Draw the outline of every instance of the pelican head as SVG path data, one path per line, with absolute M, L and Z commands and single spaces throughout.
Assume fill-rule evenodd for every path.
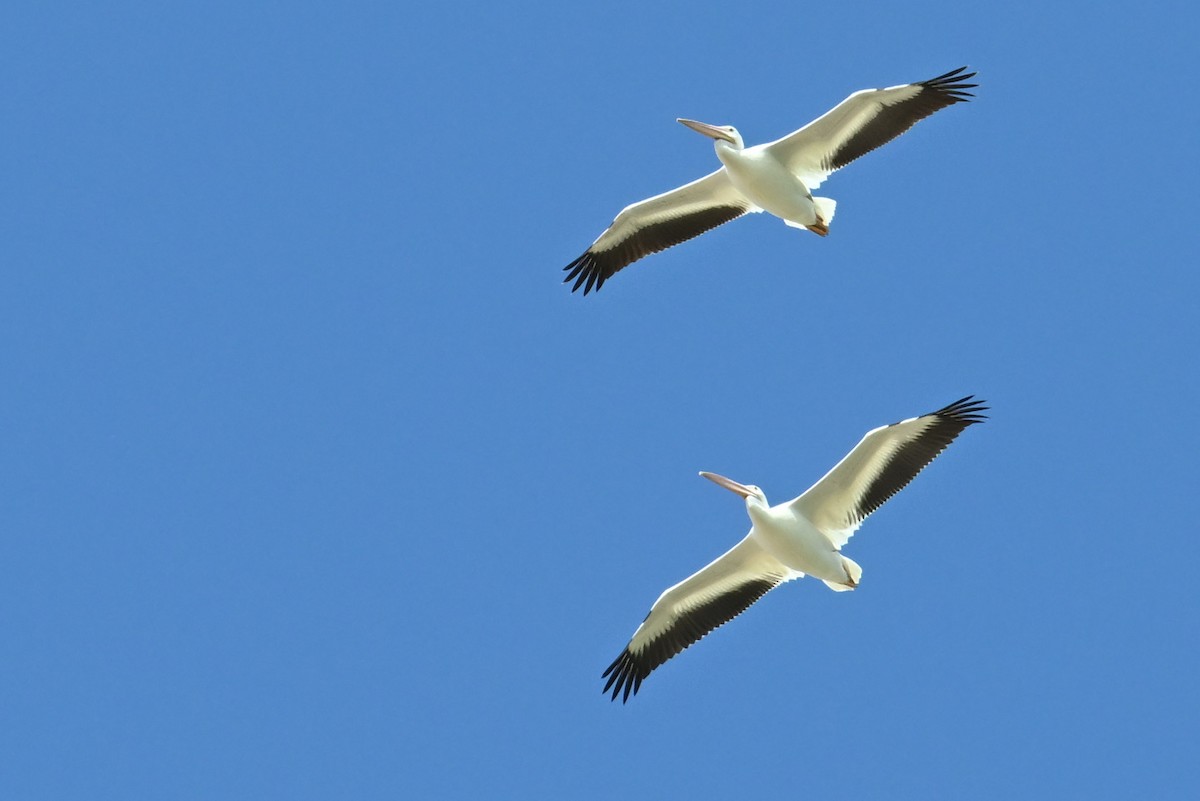
M 743 149 L 744 143 L 740 133 L 732 126 L 717 126 L 678 117 L 678 122 L 694 130 L 719 142 L 724 141 L 728 142 L 737 150 Z
M 701 471 L 699 475 L 737 494 L 745 499 L 749 505 L 753 498 L 765 506 L 767 503 L 764 492 L 756 485 L 745 485 L 723 476 L 709 472 Z

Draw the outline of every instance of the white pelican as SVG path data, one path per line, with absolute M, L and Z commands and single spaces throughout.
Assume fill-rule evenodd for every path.
M 760 597 L 781 584 L 808 574 L 820 579 L 834 591 L 853 590 L 859 583 L 862 568 L 839 552 L 866 518 L 905 486 L 967 427 L 984 420 L 985 402 L 968 396 L 932 413 L 869 431 L 853 450 L 804 494 L 786 503 L 769 507 L 762 489 L 707 472 L 699 474 L 744 497 L 752 526 L 747 536 L 732 549 L 696 573 L 662 593 L 621 654 L 601 675 L 608 678 L 603 690 L 627 700 L 653 670 L 707 634 L 743 612 Z
M 724 167 L 698 180 L 626 207 L 585 253 L 566 266 L 564 283 L 574 280 L 573 292 L 583 286 L 585 295 L 630 263 L 694 237 L 749 212 L 767 211 L 791 225 L 826 236 L 837 204 L 829 198 L 813 197 L 812 192 L 834 171 L 905 132 L 917 122 L 943 108 L 973 97 L 967 90 L 978 85 L 963 82 L 975 76 L 963 67 L 923 82 L 855 92 L 815 121 L 776 141 L 746 148 L 737 129 L 678 118 L 680 123 L 715 140 L 716 153 Z

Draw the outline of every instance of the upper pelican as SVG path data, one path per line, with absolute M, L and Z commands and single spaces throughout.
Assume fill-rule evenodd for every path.
M 805 493 L 786 503 L 769 507 L 762 489 L 707 472 L 699 474 L 744 497 L 752 528 L 740 543 L 695 574 L 662 593 L 621 654 L 602 674 L 608 678 L 603 690 L 626 701 L 654 669 L 745 609 L 778 585 L 806 574 L 819 578 L 835 591 L 853 590 L 861 579 L 862 568 L 839 552 L 867 516 L 903 488 L 968 426 L 984 421 L 985 402 L 968 396 L 932 413 L 869 431 L 849 454 Z
M 836 205 L 832 199 L 812 196 L 812 192 L 834 171 L 905 132 L 918 121 L 951 104 L 967 101 L 975 84 L 963 83 L 977 74 L 961 68 L 923 82 L 855 92 L 815 121 L 776 141 L 746 148 L 737 129 L 681 119 L 677 121 L 715 140 L 716 153 L 724 167 L 700 179 L 673 190 L 626 207 L 584 254 L 567 265 L 565 282 L 575 281 L 572 292 L 583 286 L 585 295 L 594 287 L 598 290 L 611 275 L 637 259 L 687 240 L 749 212 L 768 211 L 793 226 L 827 236 Z

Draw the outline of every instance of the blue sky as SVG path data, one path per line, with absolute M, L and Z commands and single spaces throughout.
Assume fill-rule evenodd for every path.
M 0 422 L 0 794 L 7 798 L 728 798 L 782 792 L 813 797 L 1186 797 L 1200 791 L 1196 631 L 1197 368 L 1196 10 L 1185 3 L 1057 9 L 1039 3 L 775 4 L 282 4 L 118 3 L 10 8 L 0 49 L 5 121 L 0 160 Z M 660 591 L 728 548 L 749 526 L 741 502 L 695 475 L 705 469 L 761 485 L 774 502 L 799 494 L 872 427 L 937 408 L 970 392 L 989 400 L 993 412 L 866 524 L 845 551 L 865 568 L 859 591 L 836 595 L 814 580 L 790 584 L 656 672 L 624 708 L 600 695 L 601 677 Z M 679 116 L 737 125 L 749 143 L 787 134 L 858 89 L 925 79 L 967 63 L 980 73 L 977 101 L 947 109 L 823 185 L 840 206 L 827 240 L 756 215 L 632 266 L 586 299 L 559 285 L 561 272 L 625 205 L 713 170 L 711 144 L 673 122 Z

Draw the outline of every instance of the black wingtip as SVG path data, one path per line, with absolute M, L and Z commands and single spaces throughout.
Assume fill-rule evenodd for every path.
M 919 83 L 920 86 L 934 91 L 952 102 L 966 102 L 975 96 L 974 94 L 965 90 L 979 87 L 977 83 L 964 83 L 976 76 L 977 72 L 963 72 L 969 67 L 963 66 L 944 74 Z
M 629 650 L 625 649 L 602 674 L 601 678 L 608 677 L 601 694 L 609 694 L 611 689 L 610 701 L 616 701 L 620 695 L 623 704 L 627 702 L 631 695 L 636 695 L 644 676 L 640 673 L 637 664 Z
M 965 426 L 983 422 L 989 417 L 981 412 L 990 410 L 986 400 L 976 399 L 974 395 L 968 395 L 932 413 L 939 417 L 961 421 Z
M 562 283 L 569 283 L 574 279 L 574 284 L 571 289 L 573 293 L 583 287 L 585 296 L 594 288 L 598 291 L 603 284 L 606 277 L 598 264 L 592 251 L 590 249 L 562 269 L 568 273 Z

